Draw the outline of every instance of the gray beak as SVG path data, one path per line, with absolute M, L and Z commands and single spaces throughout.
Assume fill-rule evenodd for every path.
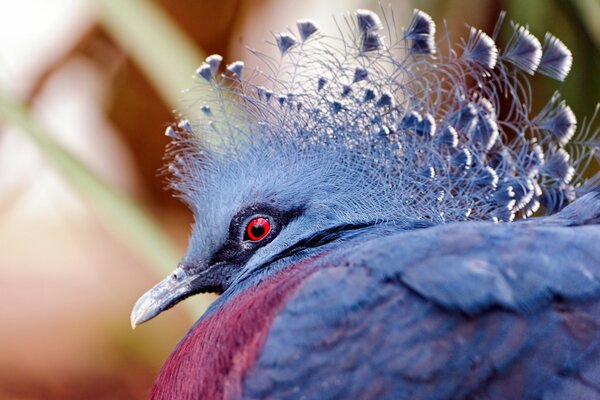
M 131 325 L 133 329 L 138 325 L 148 321 L 167 309 L 173 306 L 190 295 L 193 291 L 191 282 L 195 279 L 193 275 L 189 275 L 179 266 L 174 272 L 140 297 L 133 308 L 131 315 Z

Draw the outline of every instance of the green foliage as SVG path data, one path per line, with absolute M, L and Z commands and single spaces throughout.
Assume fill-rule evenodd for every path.
M 96 175 L 74 156 L 48 135 L 41 126 L 36 123 L 29 111 L 21 104 L 4 93 L 0 93 L 0 119 L 20 128 L 38 147 L 50 162 L 54 164 L 73 186 L 93 207 L 97 211 L 105 225 L 117 234 L 141 256 L 148 261 L 148 265 L 154 266 L 159 275 L 164 275 L 171 271 L 176 264 L 178 259 L 176 250 L 165 233 L 161 230 L 148 213 L 144 212 L 141 206 L 112 187 Z

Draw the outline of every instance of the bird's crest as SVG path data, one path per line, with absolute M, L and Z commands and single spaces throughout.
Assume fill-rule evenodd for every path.
M 245 68 L 242 62 L 233 62 L 221 73 L 221 56 L 212 55 L 197 70 L 197 79 L 210 87 L 189 105 L 190 117 L 167 129 L 167 135 L 175 138 L 171 149 L 174 156 L 169 168 L 175 178 L 171 185 L 189 201 L 202 189 L 203 174 L 258 148 L 266 148 L 275 153 L 301 154 L 306 158 L 325 152 L 338 154 L 337 162 L 350 169 L 356 166 L 379 183 L 398 209 L 412 210 L 414 216 L 440 222 L 470 219 L 490 219 L 504 221 L 530 216 L 541 207 L 551 214 L 573 200 L 581 190 L 582 172 L 594 157 L 598 158 L 597 133 L 586 122 L 578 130 L 574 113 L 556 93 L 541 110 L 533 110 L 528 76 L 537 73 L 561 81 L 568 75 L 572 61 L 571 51 L 558 39 L 547 33 L 542 43 L 523 26 L 512 24 L 513 34 L 507 45 L 501 48 L 495 43 L 498 29 L 491 35 L 472 27 L 467 37 L 452 46 L 448 32 L 439 42 L 436 38 L 436 26 L 429 15 L 416 9 L 407 28 L 399 29 L 391 12 L 384 13 L 383 20 L 371 11 L 360 10 L 342 20 L 337 38 L 327 36 L 310 20 L 297 21 L 297 30 L 274 35 L 281 57 L 274 58 L 257 53 L 263 69 Z

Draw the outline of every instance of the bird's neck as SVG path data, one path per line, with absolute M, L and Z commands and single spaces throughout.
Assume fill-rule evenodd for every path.
M 273 320 L 278 311 L 290 297 L 301 282 L 315 269 L 313 260 L 307 260 L 288 267 L 264 279 L 256 285 L 233 296 L 211 313 L 202 319 L 191 329 L 169 357 L 162 369 L 153 389 L 152 399 L 191 398 L 209 398 L 241 398 L 241 384 L 246 371 L 251 368 L 261 349 Z

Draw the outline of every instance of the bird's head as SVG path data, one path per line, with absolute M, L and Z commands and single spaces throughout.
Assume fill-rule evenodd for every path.
M 150 319 L 189 296 L 201 292 L 223 292 L 233 285 L 257 274 L 268 275 L 287 263 L 317 253 L 334 241 L 340 241 L 365 227 L 389 219 L 391 206 L 385 183 L 379 175 L 372 176 L 368 163 L 357 158 L 352 152 L 316 145 L 309 151 L 299 149 L 296 142 L 283 137 L 264 135 L 231 137 L 230 142 L 211 149 L 209 144 L 203 144 L 204 151 L 191 151 L 189 142 L 178 148 L 170 170 L 181 177 L 172 183 L 192 210 L 195 218 L 187 252 L 174 272 L 140 298 L 133 311 L 131 319 L 134 326 Z

